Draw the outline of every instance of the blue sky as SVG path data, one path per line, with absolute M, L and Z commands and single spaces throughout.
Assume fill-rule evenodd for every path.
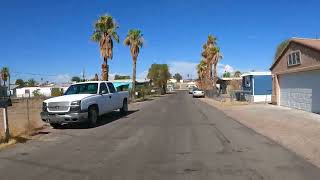
M 172 73 L 178 72 L 184 75 L 189 74 L 196 75 L 195 64 L 199 62 L 202 45 L 205 41 L 208 34 L 213 34 L 218 37 L 218 43 L 224 57 L 220 62 L 219 71 L 223 72 L 224 68 L 244 71 L 255 70 L 268 70 L 273 58 L 276 46 L 283 40 L 290 37 L 301 37 L 314 38 L 320 35 L 319 10 L 320 2 L 305 0 L 267 0 L 263 1 L 249 0 L 225 0 L 221 1 L 211 0 L 160 0 L 156 1 L 144 0 L 127 1 L 119 0 L 59 0 L 53 1 L 31 0 L 27 1 L 12 0 L 1 2 L 0 11 L 0 66 L 7 66 L 11 69 L 13 78 L 21 78 L 26 79 L 31 78 L 55 81 L 64 81 L 75 75 L 80 75 L 83 68 L 86 68 L 86 74 L 91 77 L 95 73 L 100 73 L 101 61 L 98 45 L 90 40 L 93 29 L 93 22 L 101 15 L 107 13 L 113 15 L 120 27 L 118 33 L 122 41 L 114 46 L 114 58 L 109 62 L 111 74 L 131 74 L 132 68 L 132 62 L 129 49 L 123 45 L 123 39 L 130 28 L 138 28 L 142 30 L 145 40 L 145 44 L 139 56 L 137 66 L 137 75 L 141 78 L 145 76 L 149 66 L 153 63 L 169 63 Z M 40 76 L 20 73 L 27 73 L 44 74 Z

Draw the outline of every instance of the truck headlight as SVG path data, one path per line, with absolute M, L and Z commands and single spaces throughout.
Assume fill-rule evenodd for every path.
M 72 103 L 71 101 L 70 107 L 70 111 L 75 112 L 77 112 L 81 110 L 81 101 L 73 101 Z
M 80 100 L 78 101 L 73 101 L 71 102 L 71 106 L 80 106 L 81 105 L 81 101 Z
M 47 110 L 47 103 L 43 102 L 42 107 L 42 109 L 45 113 Z

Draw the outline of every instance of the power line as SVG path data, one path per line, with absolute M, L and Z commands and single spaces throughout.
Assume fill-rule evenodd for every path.
M 11 72 L 11 74 L 21 74 L 28 75 L 43 76 L 58 76 L 60 75 L 46 74 L 35 73 L 21 72 Z

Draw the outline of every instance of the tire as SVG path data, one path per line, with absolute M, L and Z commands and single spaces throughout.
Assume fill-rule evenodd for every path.
M 59 129 L 63 126 L 61 124 L 55 123 L 50 123 L 51 126 L 55 129 Z
M 92 128 L 97 126 L 96 125 L 98 120 L 98 111 L 96 107 L 92 107 L 89 109 L 88 116 L 88 127 Z
M 123 101 L 123 105 L 121 109 L 120 107 L 120 111 L 122 114 L 126 114 L 128 111 L 128 103 L 126 99 L 124 100 Z

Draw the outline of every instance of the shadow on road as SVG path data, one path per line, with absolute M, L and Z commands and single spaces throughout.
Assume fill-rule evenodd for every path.
M 97 123 L 96 127 L 92 127 L 95 128 L 101 126 L 106 125 L 110 123 L 118 120 L 122 118 L 127 118 L 127 116 L 140 110 L 132 110 L 130 111 L 129 111 L 125 114 L 122 113 L 118 111 L 114 111 L 105 115 L 101 116 L 99 121 Z M 83 123 L 79 124 L 67 124 L 62 126 L 58 129 L 90 129 L 92 128 L 88 127 L 86 123 Z

